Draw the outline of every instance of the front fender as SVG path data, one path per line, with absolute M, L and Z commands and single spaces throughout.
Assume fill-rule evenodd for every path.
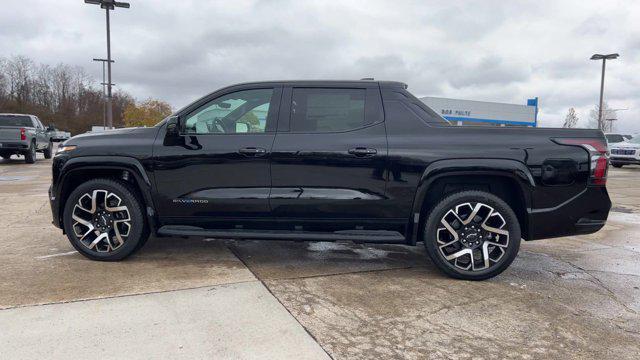
M 497 176 L 502 176 L 515 180 L 519 187 L 524 199 L 526 209 L 531 209 L 531 193 L 535 185 L 533 177 L 526 165 L 520 161 L 507 159 L 453 159 L 436 161 L 430 164 L 425 170 L 418 183 L 412 207 L 412 218 L 409 224 L 410 243 L 414 245 L 418 238 L 419 225 L 421 221 L 421 213 L 422 207 L 431 186 L 436 181 L 444 177 L 476 175 Z
M 64 185 L 69 178 L 79 172 L 94 170 L 115 170 L 128 171 L 135 178 L 144 201 L 147 215 L 151 222 L 151 227 L 154 231 L 156 208 L 152 194 L 152 182 L 140 161 L 135 158 L 123 156 L 83 156 L 81 157 L 71 158 L 64 163 L 58 170 L 60 175 L 58 181 L 54 181 L 54 187 L 52 190 L 56 195 L 59 200 L 64 196 L 63 192 L 67 192 L 72 189 L 63 189 Z M 58 202 L 58 214 L 62 214 L 64 204 L 64 200 Z

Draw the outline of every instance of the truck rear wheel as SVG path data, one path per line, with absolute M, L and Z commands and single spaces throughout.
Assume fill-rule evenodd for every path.
M 484 280 L 498 275 L 510 265 L 518 253 L 520 242 L 521 232 L 518 220 L 514 212 L 507 203 L 493 194 L 481 191 L 463 191 L 446 196 L 432 210 L 425 225 L 424 242 L 429 256 L 442 272 L 454 278 L 468 280 Z
M 86 182 L 79 186 L 70 194 L 65 206 L 63 217 L 65 231 L 73 247 L 84 256 L 93 260 L 108 261 L 115 261 L 123 259 L 137 251 L 150 235 L 144 218 L 143 207 L 140 201 L 130 188 L 125 183 L 110 179 L 95 179 Z
M 29 164 L 31 164 L 35 163 L 37 155 L 36 152 L 36 146 L 35 141 L 32 141 L 29 148 L 25 154 L 25 162 Z

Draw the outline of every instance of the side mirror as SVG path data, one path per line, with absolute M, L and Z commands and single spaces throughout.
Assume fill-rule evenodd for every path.
M 235 132 L 238 133 L 245 133 L 249 132 L 249 129 L 248 124 L 241 122 L 237 122 L 235 125 Z
M 167 122 L 167 126 L 166 135 L 171 137 L 175 137 L 179 136 L 180 131 L 179 128 L 179 118 L 175 116 L 174 117 L 170 117 Z
M 178 117 L 170 117 L 167 121 L 166 130 L 166 134 L 163 141 L 163 146 L 174 146 L 179 145 L 180 141 L 182 140 L 180 136 L 180 132 L 179 119 Z

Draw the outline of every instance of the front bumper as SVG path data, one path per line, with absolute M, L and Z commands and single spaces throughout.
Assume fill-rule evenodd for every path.
M 59 202 L 57 194 L 53 194 L 53 185 L 50 185 L 49 190 L 48 188 L 49 201 L 52 213 L 53 220 L 52 223 L 55 226 L 61 229 L 63 228 L 59 214 Z
M 640 164 L 640 158 L 633 157 L 629 156 L 610 156 L 610 163 L 615 164 Z
M 536 209 L 528 209 L 528 233 L 526 239 L 531 240 L 582 234 L 588 234 L 596 232 L 602 228 L 605 224 L 611 207 L 611 202 L 605 186 L 589 186 L 583 192 L 554 208 Z

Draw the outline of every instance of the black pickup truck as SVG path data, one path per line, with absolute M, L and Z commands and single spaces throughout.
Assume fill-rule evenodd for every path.
M 81 254 L 96 260 L 121 260 L 141 247 L 149 236 L 202 237 L 312 241 L 350 240 L 356 242 L 414 244 L 423 242 L 431 259 L 444 273 L 457 278 L 477 280 L 499 275 L 515 258 L 521 241 L 593 233 L 604 226 L 611 205 L 605 185 L 608 166 L 607 143 L 599 130 L 501 127 L 454 127 L 408 92 L 404 83 L 375 81 L 278 81 L 240 84 L 217 90 L 180 110 L 151 128 L 129 128 L 77 136 L 63 143 L 54 158 L 50 198 L 54 224 L 64 230 L 73 245 Z

